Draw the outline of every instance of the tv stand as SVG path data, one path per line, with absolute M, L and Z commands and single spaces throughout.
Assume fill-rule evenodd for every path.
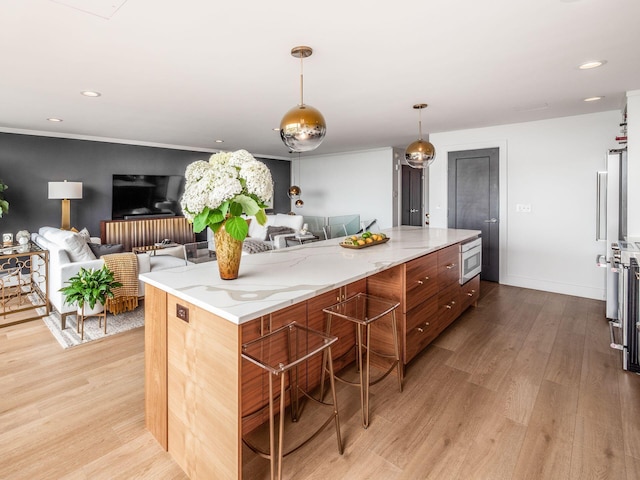
M 122 244 L 125 251 L 132 251 L 134 247 L 141 247 L 155 244 L 167 239 L 179 244 L 192 243 L 196 241 L 196 237 L 194 233 L 192 224 L 184 217 L 171 216 L 161 217 L 155 216 L 151 218 L 140 218 L 124 220 L 104 220 L 100 222 L 100 236 L 103 244 Z

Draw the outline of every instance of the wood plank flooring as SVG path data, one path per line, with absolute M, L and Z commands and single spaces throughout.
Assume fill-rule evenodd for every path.
M 370 428 L 362 430 L 357 390 L 337 384 L 345 454 L 338 455 L 333 429 L 327 429 L 310 444 L 285 459 L 284 479 L 433 479 L 450 480 L 549 479 L 597 479 L 640 480 L 640 376 L 622 371 L 618 353 L 610 349 L 603 302 L 483 282 L 478 308 L 471 308 L 408 366 L 403 393 L 398 392 L 397 382 L 390 377 L 372 388 Z M 41 320 L 0 328 L 0 478 L 7 480 L 36 479 L 186 479 L 184 474 L 144 428 L 143 329 L 139 329 L 64 351 L 60 348 Z M 268 462 L 245 449 L 245 479 L 268 479 Z

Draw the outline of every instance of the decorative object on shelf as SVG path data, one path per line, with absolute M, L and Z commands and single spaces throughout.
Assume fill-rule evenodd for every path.
M 48 199 L 58 199 L 62 200 L 61 230 L 70 230 L 70 199 L 82 199 L 83 197 L 82 182 L 69 182 L 66 180 L 62 182 L 48 182 Z
M 2 245 L 5 247 L 14 245 L 13 244 L 13 234 L 11 233 L 3 233 L 2 238 Z
M 322 142 L 326 133 L 326 123 L 324 118 L 320 111 L 309 105 L 305 105 L 303 95 L 303 59 L 312 55 L 313 49 L 307 46 L 296 46 L 291 51 L 291 55 L 300 59 L 301 70 L 300 77 L 300 104 L 294 107 L 287 112 L 282 119 L 280 125 L 280 135 L 283 142 L 291 151 L 297 152 L 310 151 L 316 149 Z
M 184 195 L 180 201 L 184 215 L 193 225 L 194 232 L 198 233 L 209 227 L 213 230 L 216 244 L 216 253 L 221 279 L 237 279 L 242 245 L 248 233 L 248 223 L 242 215 L 254 216 L 260 225 L 266 225 L 267 219 L 264 209 L 273 195 L 273 181 L 268 166 L 257 160 L 246 150 L 239 150 L 234 152 L 223 152 L 212 155 L 209 161 L 197 161 L 187 166 L 185 174 L 186 182 Z M 225 236 L 230 237 L 240 244 L 240 250 L 236 258 L 236 244 Z
M 9 204 L 8 202 L 4 197 L 4 192 L 8 189 L 8 185 L 4 184 L 2 180 L 0 180 L 0 218 L 2 218 L 3 214 L 7 213 L 9 208 Z
M 65 302 L 71 305 L 75 304 L 78 308 L 78 313 L 82 315 L 92 315 L 102 311 L 108 298 L 113 298 L 114 294 L 113 289 L 123 286 L 120 282 L 115 281 L 113 272 L 106 267 L 106 265 L 99 269 L 85 269 L 82 266 L 77 274 L 69 278 L 67 286 L 61 288 L 60 290 L 65 296 Z M 97 311 L 93 310 L 98 306 Z
M 18 232 L 17 231 L 15 238 L 19 245 L 25 245 L 29 242 L 30 236 L 29 232 L 26 230 L 22 230 Z
M 419 111 L 419 139 L 408 146 L 405 151 L 405 159 L 410 166 L 414 168 L 426 168 L 432 164 L 435 159 L 435 147 L 428 141 L 423 140 L 422 136 L 421 117 L 421 113 L 422 109 L 427 108 L 428 104 L 417 104 L 412 107 Z

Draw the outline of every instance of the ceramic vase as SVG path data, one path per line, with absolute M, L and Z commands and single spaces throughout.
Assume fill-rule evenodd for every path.
M 82 307 L 78 307 L 77 311 L 79 315 L 88 316 L 95 315 L 103 312 L 104 308 L 104 305 L 100 302 L 99 301 L 95 303 L 94 308 L 90 308 L 90 306 L 88 302 L 84 304 L 84 312 Z
M 242 248 L 243 242 L 236 239 L 227 233 L 225 227 L 225 223 L 214 233 L 216 254 L 219 270 L 220 278 L 226 280 L 232 280 L 238 278 L 239 269 L 242 252 Z

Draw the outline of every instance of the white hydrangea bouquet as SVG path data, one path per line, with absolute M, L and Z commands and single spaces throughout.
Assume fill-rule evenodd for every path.
M 227 233 L 241 242 L 246 238 L 248 231 L 248 223 L 242 215 L 253 215 L 262 226 L 268 221 L 264 209 L 273 195 L 273 183 L 270 171 L 265 164 L 257 160 L 247 150 L 239 150 L 234 152 L 224 152 L 213 154 L 208 161 L 196 161 L 187 166 L 185 174 L 186 180 L 185 191 L 181 201 L 182 210 L 186 218 L 192 222 L 196 233 L 201 232 L 209 225 L 216 233 L 223 224 Z

